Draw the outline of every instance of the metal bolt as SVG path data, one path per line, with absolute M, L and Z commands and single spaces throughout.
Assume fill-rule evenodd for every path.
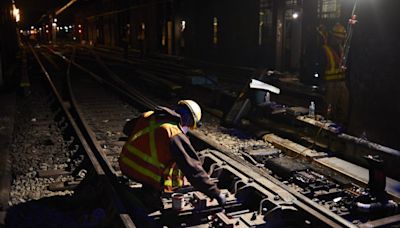
M 255 211 L 252 215 L 251 220 L 253 220 L 251 221 L 256 220 L 257 216 L 257 214 Z

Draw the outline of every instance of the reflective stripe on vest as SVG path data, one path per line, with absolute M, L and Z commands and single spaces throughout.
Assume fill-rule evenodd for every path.
M 131 168 L 135 170 L 143 175 L 148 177 L 151 178 L 157 182 L 161 183 L 161 176 L 158 175 L 149 170 L 142 167 L 133 161 L 124 156 L 122 156 L 121 161 L 127 165 Z
M 155 140 L 155 130 L 161 126 L 165 126 L 172 127 L 176 126 L 175 124 L 167 123 L 166 122 L 158 123 L 157 124 L 153 117 L 151 117 L 149 126 L 144 128 L 133 135 L 131 137 L 128 142 L 125 146 L 127 151 L 131 154 L 145 162 L 146 162 L 160 169 L 164 169 L 165 165 L 158 160 L 158 155 L 157 148 Z M 169 187 L 179 187 L 183 186 L 183 175 L 181 171 L 175 167 L 175 163 L 170 167 L 165 170 L 163 174 L 165 178 L 157 174 L 150 170 L 143 167 L 125 156 L 121 155 L 121 162 L 122 162 L 134 170 L 142 175 L 148 177 L 161 184 L 164 178 L 164 186 Z M 149 139 L 150 155 L 140 150 L 134 146 L 129 143 L 146 134 L 149 134 Z
M 336 54 L 332 49 L 332 48 L 327 45 L 323 45 L 328 63 L 327 69 L 325 71 L 325 80 L 341 80 L 345 78 L 345 72 L 342 71 L 339 67 L 339 63 L 338 58 Z
M 168 188 L 168 187 L 172 188 L 176 187 L 180 187 L 183 186 L 183 174 L 181 170 L 175 167 L 177 165 L 173 164 L 170 168 L 165 171 L 169 174 L 166 175 L 167 177 L 164 182 L 164 186 Z
M 151 117 L 149 126 L 139 131 L 130 138 L 128 144 L 126 144 L 126 149 L 132 154 L 146 162 L 158 168 L 163 168 L 166 166 L 159 162 L 158 158 L 156 145 L 155 140 L 155 129 L 166 123 L 156 123 L 153 116 Z M 136 171 L 142 174 L 155 180 L 156 182 L 161 183 L 161 176 L 139 165 L 130 159 L 126 157 L 122 157 L 122 161 L 127 165 Z M 129 143 L 146 134 L 149 134 L 149 141 L 150 151 L 151 155 L 150 156 L 142 151 L 138 149 Z

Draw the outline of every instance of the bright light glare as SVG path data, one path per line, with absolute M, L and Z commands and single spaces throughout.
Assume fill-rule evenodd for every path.
M 317 74 L 316 72 L 314 75 L 315 78 L 318 78 L 319 76 L 318 72 Z
M 293 20 L 294 19 L 297 19 L 299 16 L 300 15 L 296 12 L 295 11 L 292 15 Z
M 184 31 L 186 27 L 186 21 L 182 20 L 184 21 L 181 21 L 181 31 Z
M 13 9 L 12 13 L 14 17 L 16 22 L 19 22 L 20 20 L 20 11 L 13 3 Z

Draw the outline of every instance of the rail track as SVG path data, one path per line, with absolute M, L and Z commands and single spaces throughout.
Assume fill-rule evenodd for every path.
M 243 138 L 246 134 L 235 130 L 225 129 L 225 134 L 215 133 L 219 127 L 190 132 L 192 141 L 202 160 L 205 168 L 227 195 L 228 203 L 223 209 L 214 201 L 206 197 L 189 186 L 182 189 L 185 194 L 186 205 L 182 211 L 171 210 L 171 196 L 163 195 L 163 209 L 144 215 L 151 220 L 141 220 L 135 206 L 138 196 L 134 193 L 141 185 L 124 179 L 119 170 L 116 159 L 126 138 L 122 131 L 125 122 L 147 109 L 153 109 L 157 103 L 146 97 L 120 78 L 97 57 L 97 65 L 103 69 L 103 75 L 97 74 L 75 61 L 76 50 L 73 48 L 69 57 L 63 55 L 59 52 L 51 50 L 53 54 L 58 55 L 68 66 L 66 71 L 68 88 L 68 93 L 63 96 L 55 93 L 74 129 L 78 132 L 78 136 L 96 173 L 102 178 L 97 178 L 108 194 L 104 195 L 116 213 L 120 223 L 125 225 L 142 224 L 173 227 L 180 226 L 244 227 L 265 226 L 275 227 L 282 226 L 320 227 L 328 225 L 334 227 L 352 227 L 372 219 L 381 224 L 388 224 L 379 220 L 389 215 L 368 218 L 368 214 L 353 213 L 352 202 L 362 193 L 363 188 L 347 182 L 339 178 L 327 178 L 326 175 L 332 174 L 300 157 L 294 158 L 268 144 L 256 140 Z M 35 55 L 53 91 L 57 89 L 39 58 Z M 230 148 L 226 148 L 223 138 L 233 142 Z M 218 122 L 210 117 L 213 123 Z M 296 178 L 288 178 L 289 174 Z M 158 82 L 168 87 L 164 82 Z M 396 216 L 390 218 L 396 221 Z
M 43 76 L 35 83 L 45 83 L 39 88 L 43 88 L 48 94 L 46 98 L 50 100 L 49 104 L 54 118 L 63 132 L 64 137 L 70 140 L 70 151 L 57 150 L 53 152 L 52 157 L 55 161 L 66 156 L 61 153 L 66 153 L 67 157 L 67 165 L 50 167 L 39 171 L 31 177 L 37 179 L 51 177 L 47 187 L 47 191 L 64 191 L 68 190 L 70 196 L 62 198 L 53 197 L 47 198 L 34 197 L 25 205 L 17 205 L 12 208 L 8 214 L 6 220 L 6 226 L 12 227 L 17 225 L 50 226 L 117 226 L 133 227 L 134 224 L 129 216 L 112 184 L 107 172 L 97 158 L 81 129 L 80 124 L 75 121 L 74 114 L 70 112 L 70 105 L 61 94 L 59 89 L 54 82 L 52 77 L 48 72 L 43 62 L 36 51 L 30 45 L 30 49 L 36 61 Z M 65 175 L 70 175 L 66 178 L 61 178 Z M 38 135 L 38 141 L 42 135 Z M 34 113 L 38 115 L 41 113 Z

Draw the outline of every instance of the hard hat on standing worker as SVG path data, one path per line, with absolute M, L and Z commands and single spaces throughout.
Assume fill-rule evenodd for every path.
M 201 117 L 202 115 L 200 106 L 194 101 L 192 100 L 180 100 L 178 103 L 178 107 L 177 112 L 181 114 L 183 121 L 184 125 L 185 124 L 192 129 L 194 129 L 201 126 L 201 121 L 200 123 Z M 189 119 L 192 119 L 188 122 L 185 117 L 185 113 L 189 114 L 191 118 Z M 182 108 L 187 110 L 189 112 L 185 112 Z

